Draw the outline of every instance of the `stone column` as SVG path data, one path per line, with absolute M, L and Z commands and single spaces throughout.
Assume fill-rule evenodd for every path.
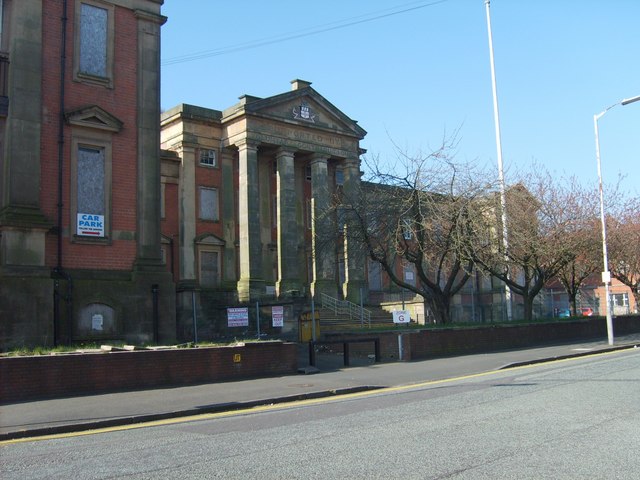
M 299 292 L 301 287 L 299 275 L 298 254 L 298 246 L 299 242 L 297 234 L 295 178 L 294 167 L 294 152 L 281 147 L 276 154 L 277 162 L 277 232 L 278 270 L 277 293 L 280 298 L 294 295 L 293 291 Z
M 345 220 L 344 239 L 345 282 L 343 286 L 344 298 L 355 303 L 360 303 L 361 289 L 366 298 L 364 275 L 365 269 L 365 257 L 362 242 L 358 240 L 357 229 L 355 225 L 355 220 L 352 214 L 347 213 Z M 349 205 L 359 206 L 360 192 L 360 175 L 359 160 L 355 158 L 345 160 L 344 167 L 345 176 L 343 189 L 344 195 L 344 202 Z
M 222 278 L 223 282 L 237 282 L 236 263 L 236 230 L 235 201 L 234 176 L 234 152 L 226 148 L 222 153 L 221 165 L 222 173 L 221 204 L 223 232 L 223 236 L 225 243 L 223 255 L 223 267 Z
M 239 153 L 239 252 L 240 278 L 237 285 L 238 301 L 247 302 L 255 298 L 259 298 L 264 291 L 264 281 L 262 277 L 262 252 L 259 207 L 258 167 L 257 154 L 257 145 L 249 142 L 238 143 Z
M 196 236 L 196 214 L 197 210 L 196 199 L 195 167 L 196 161 L 196 150 L 194 146 L 188 146 L 182 145 L 179 183 L 179 277 L 178 290 L 192 290 L 196 285 L 196 257 L 194 240 Z
M 137 137 L 138 143 L 137 160 L 138 164 L 137 219 L 137 247 L 136 270 L 153 270 L 164 271 L 162 260 L 160 240 L 160 136 L 159 127 L 160 105 L 160 29 L 166 18 L 159 15 L 137 10 L 136 14 L 138 21 L 138 37 L 137 53 L 138 57 L 137 106 Z
M 314 154 L 311 161 L 311 191 L 312 213 L 312 241 L 313 273 L 312 294 L 318 299 L 322 293 L 337 298 L 336 267 L 335 249 L 337 239 L 335 233 L 335 229 L 332 219 L 329 214 L 330 200 L 328 169 L 328 156 L 320 154 Z
M 0 174 L 0 259 L 1 265 L 45 267 L 45 233 L 52 226 L 40 209 L 41 161 L 41 134 L 43 61 L 42 56 L 42 2 L 38 0 L 26 0 L 12 3 L 10 24 L 21 28 L 12 28 L 9 49 L 11 65 L 8 69 L 8 79 L 10 106 L 6 120 L 3 140 L 4 146 L 3 170 Z M 54 161 L 55 156 L 45 153 L 47 161 Z

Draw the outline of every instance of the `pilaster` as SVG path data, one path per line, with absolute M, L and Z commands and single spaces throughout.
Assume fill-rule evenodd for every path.
M 365 265 L 365 254 L 362 243 L 359 239 L 358 228 L 356 224 L 356 220 L 352 214 L 348 213 L 345 218 L 344 241 L 345 281 L 343 288 L 343 294 L 346 299 L 356 303 L 360 301 L 361 294 L 366 297 L 366 293 L 362 290 L 367 287 L 364 279 Z M 347 159 L 344 163 L 344 170 L 345 176 L 343 189 L 345 203 L 353 205 L 359 205 L 360 191 L 360 163 L 358 159 Z
M 236 231 L 234 165 L 234 151 L 227 149 L 223 149 L 221 156 L 222 181 L 221 196 L 221 219 L 223 227 L 223 238 L 225 242 L 223 253 L 223 265 L 222 278 L 223 282 L 233 282 L 237 281 L 236 268 Z
M 136 11 L 138 24 L 137 49 L 138 62 L 137 93 L 137 146 L 138 177 L 137 208 L 137 248 L 136 269 L 141 270 L 157 269 L 164 270 L 161 252 L 160 209 L 160 136 L 158 121 L 160 114 L 160 27 L 166 18 Z
M 196 151 L 193 146 L 187 146 L 183 145 L 180 152 L 181 160 L 179 182 L 179 269 L 179 283 L 185 284 L 195 285 L 196 279 L 196 263 L 195 246 L 194 242 L 196 235 L 196 204 L 195 171 L 195 155 Z
M 328 169 L 328 156 L 314 153 L 311 163 L 312 241 L 313 275 L 313 282 L 311 286 L 312 294 L 316 297 L 323 293 L 333 297 L 337 296 L 335 245 L 336 240 L 335 229 L 329 213 L 330 197 Z
M 299 267 L 297 258 L 298 246 L 296 211 L 295 176 L 294 169 L 294 152 L 280 147 L 276 155 L 277 161 L 277 238 L 278 260 L 278 281 L 276 286 L 279 297 L 291 296 L 292 291 L 300 291 Z
M 11 32 L 11 42 L 8 46 L 11 60 L 8 76 L 10 106 L 7 117 L 2 141 L 4 148 L 3 163 L 0 175 L 0 259 L 3 265 L 44 267 L 44 256 L 45 234 L 51 224 L 41 211 L 40 198 L 41 174 L 41 163 L 42 67 L 42 0 L 26 0 L 12 3 L 10 25 L 18 25 L 22 27 Z
M 240 277 L 237 288 L 239 301 L 245 302 L 260 296 L 264 290 L 264 281 L 261 277 L 262 273 L 262 248 L 260 236 L 259 193 L 257 151 L 257 144 L 245 141 L 238 144 L 239 166 L 239 255 Z

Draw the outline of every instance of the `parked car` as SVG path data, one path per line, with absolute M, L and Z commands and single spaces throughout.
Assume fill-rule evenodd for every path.
M 592 308 L 590 307 L 583 307 L 582 309 L 581 307 L 581 312 L 582 316 L 593 316 L 594 312 Z
M 567 318 L 571 316 L 571 312 L 569 308 L 565 308 L 567 309 L 558 309 L 557 316 L 558 317 L 563 318 Z

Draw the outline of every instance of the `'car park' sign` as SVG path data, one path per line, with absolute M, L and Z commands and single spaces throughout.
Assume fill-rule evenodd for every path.
M 105 237 L 104 219 L 104 215 L 100 215 L 81 213 L 77 213 L 77 235 L 82 236 L 101 237 Z

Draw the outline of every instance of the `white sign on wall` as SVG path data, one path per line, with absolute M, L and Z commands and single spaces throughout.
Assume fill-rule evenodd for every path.
M 393 322 L 396 323 L 410 323 L 411 318 L 410 317 L 410 312 L 406 310 L 400 310 L 398 311 L 393 311 Z
M 101 237 L 105 237 L 104 215 L 100 215 L 81 213 L 77 213 L 77 235 L 82 236 Z
M 92 317 L 92 330 L 103 331 L 104 321 L 103 315 L 99 314 L 94 314 Z
M 283 327 L 284 325 L 284 307 L 282 306 L 273 306 L 272 309 L 272 326 L 275 327 Z
M 249 325 L 249 317 L 248 308 L 245 307 L 241 308 L 227 308 L 228 320 L 228 327 L 244 327 Z

